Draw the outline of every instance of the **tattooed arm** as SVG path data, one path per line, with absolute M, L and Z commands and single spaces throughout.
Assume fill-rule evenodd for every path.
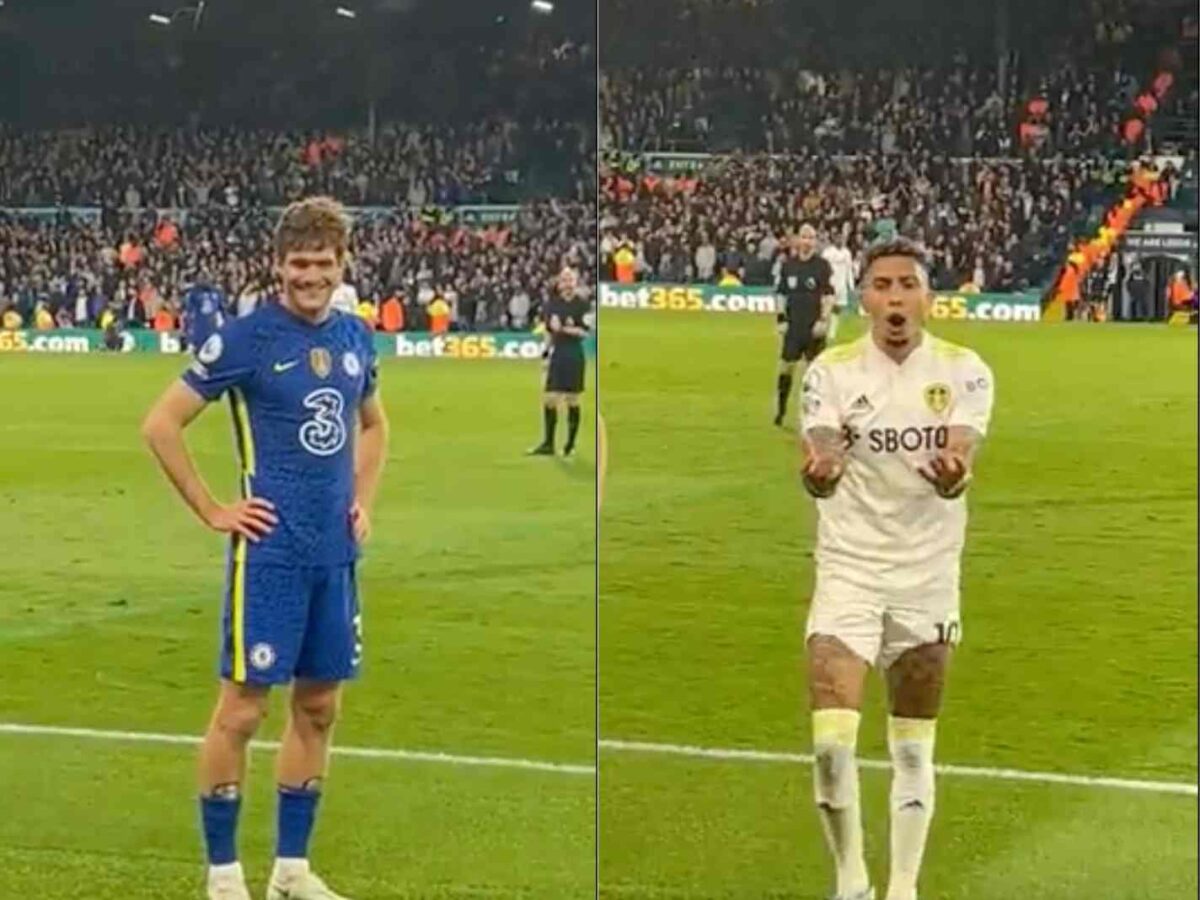
M 802 480 L 808 493 L 819 500 L 832 496 L 845 469 L 845 442 L 841 430 L 820 424 L 809 429 L 803 435 L 803 454 Z
M 994 396 L 994 380 L 991 369 L 974 353 L 964 360 L 958 373 L 955 401 L 948 419 L 948 443 L 929 464 L 918 470 L 943 499 L 954 499 L 963 495 L 972 480 L 974 460 L 978 449 L 989 428 Z
M 801 426 L 802 478 L 806 492 L 817 498 L 826 498 L 832 495 L 845 468 L 846 444 L 843 436 L 838 393 L 831 373 L 819 358 L 810 365 L 805 375 L 801 392 L 802 422 Z
M 945 499 L 955 499 L 965 493 L 973 477 L 972 466 L 982 435 L 971 426 L 950 425 L 947 446 L 934 457 L 930 464 L 919 468 L 918 472 L 932 485 L 939 496 Z

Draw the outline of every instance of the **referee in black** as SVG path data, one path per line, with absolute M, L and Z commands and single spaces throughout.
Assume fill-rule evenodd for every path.
M 563 453 L 568 458 L 574 451 L 581 418 L 580 399 L 585 381 L 585 359 L 583 343 L 589 331 L 586 318 L 590 310 L 590 302 L 578 296 L 578 276 L 574 269 L 565 266 L 558 276 L 557 285 L 558 296 L 549 301 L 543 315 L 551 341 L 542 402 L 544 431 L 543 441 L 530 451 L 531 455 L 555 455 L 555 435 L 560 407 L 566 405 L 568 431 Z
M 777 316 L 778 330 L 782 337 L 781 359 L 777 381 L 777 412 L 773 423 L 777 426 L 783 424 L 797 364 L 802 358 L 807 365 L 825 348 L 825 339 L 835 298 L 832 282 L 832 268 L 828 261 L 816 253 L 816 230 L 810 223 L 803 223 L 800 228 L 791 249 L 781 263 L 776 293 L 784 299 L 783 309 Z

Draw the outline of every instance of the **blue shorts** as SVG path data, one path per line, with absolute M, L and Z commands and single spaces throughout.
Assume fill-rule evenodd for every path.
M 222 623 L 221 677 L 231 681 L 261 685 L 282 684 L 298 678 L 332 682 L 352 679 L 358 674 L 362 653 L 361 620 L 357 597 L 355 564 L 310 567 L 248 562 L 245 540 L 237 539 L 231 555 Z

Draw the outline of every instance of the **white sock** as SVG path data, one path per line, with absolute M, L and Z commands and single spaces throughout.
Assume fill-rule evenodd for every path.
M 827 842 L 835 861 L 837 877 L 837 894 L 848 897 L 869 887 L 869 877 L 865 867 L 857 766 L 855 757 L 857 734 L 860 717 L 858 711 L 847 709 L 824 709 L 814 711 L 812 717 L 815 764 L 814 769 L 814 797 Z
M 826 339 L 828 343 L 832 343 L 836 337 L 838 328 L 839 314 L 835 312 L 832 312 L 829 317 L 829 321 L 827 330 Z
M 893 779 L 891 791 L 891 853 L 889 887 L 885 900 L 916 900 L 917 881 L 934 808 L 935 793 L 934 752 L 936 720 L 888 717 L 888 742 L 893 765 Z
M 303 877 L 309 873 L 309 861 L 304 858 L 276 858 L 274 868 L 272 880 L 287 883 Z
M 244 882 L 244 874 L 242 866 L 239 861 L 233 863 L 217 865 L 210 865 L 208 869 L 208 878 L 210 882 L 223 882 L 232 881 L 241 883 Z

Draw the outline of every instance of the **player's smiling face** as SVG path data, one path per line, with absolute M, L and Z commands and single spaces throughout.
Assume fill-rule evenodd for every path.
M 879 346 L 899 349 L 909 347 L 924 325 L 932 299 L 927 276 L 922 266 L 915 260 L 906 256 L 887 256 L 875 260 L 862 278 L 862 302 L 872 321 L 872 333 Z
M 284 287 L 285 303 L 299 313 L 310 317 L 319 315 L 329 306 L 333 292 L 342 279 L 344 260 L 334 248 L 318 248 L 314 249 L 289 250 L 277 268 Z

